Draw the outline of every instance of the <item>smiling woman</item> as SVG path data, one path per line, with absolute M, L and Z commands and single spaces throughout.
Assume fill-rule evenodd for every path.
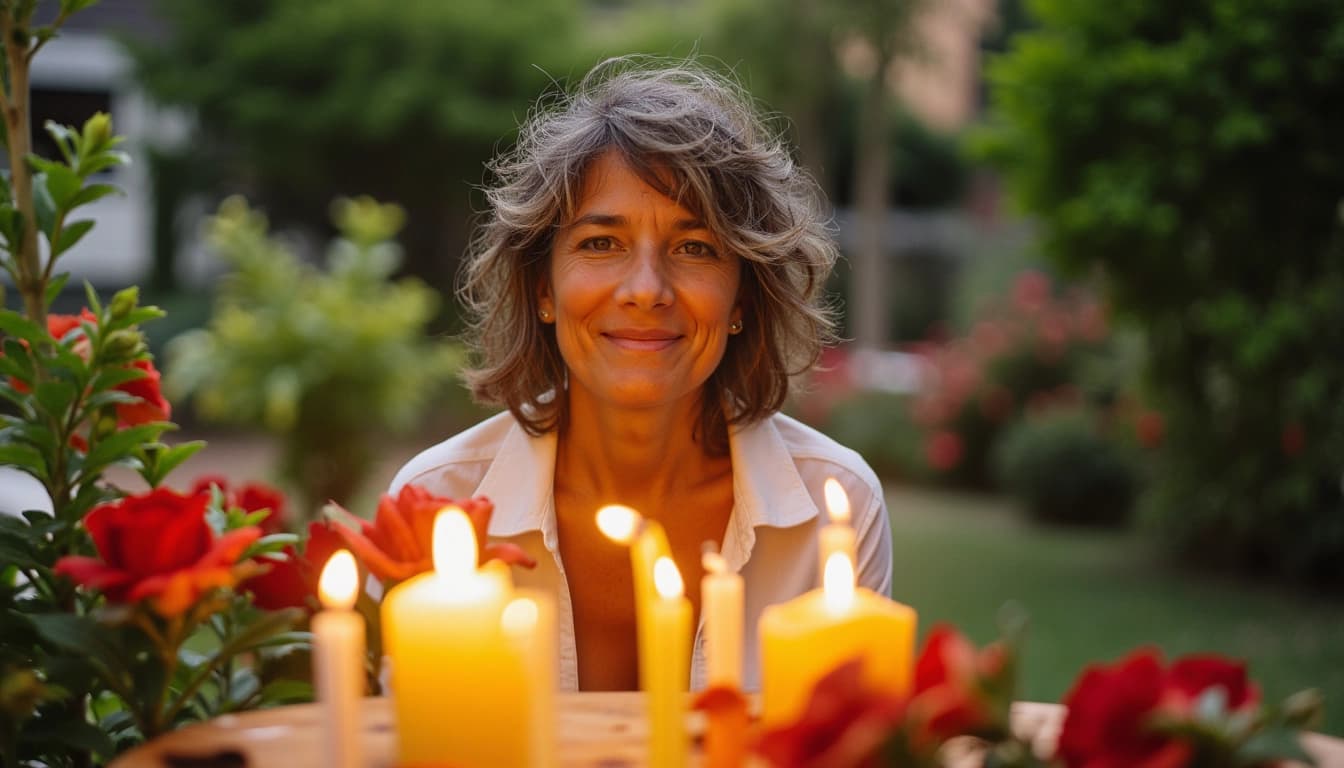
M 817 585 L 817 537 L 824 480 L 833 475 L 850 497 L 858 540 L 858 581 L 884 594 L 890 586 L 890 532 L 879 482 L 860 456 L 779 413 L 792 376 L 814 365 L 835 324 L 819 293 L 836 256 L 817 189 L 737 86 L 696 66 L 625 58 L 604 62 L 569 93 L 538 108 L 522 130 L 518 146 L 494 163 L 488 216 L 478 231 L 461 287 L 478 358 L 466 378 L 476 398 L 509 410 L 425 451 L 399 471 L 392 490 L 411 483 L 448 497 L 487 495 L 496 505 L 489 535 L 518 545 L 540 564 L 518 580 L 557 593 L 561 642 L 560 684 L 567 689 L 630 689 L 638 684 L 632 575 L 626 551 L 599 534 L 592 514 L 604 504 L 623 503 L 664 528 L 677 568 L 693 584 L 702 573 L 701 545 L 711 541 L 745 581 L 745 687 L 759 684 L 755 623 L 765 606 L 795 597 Z M 696 635 L 689 685 L 704 685 L 703 644 Z M 697 590 L 689 594 L 699 615 Z

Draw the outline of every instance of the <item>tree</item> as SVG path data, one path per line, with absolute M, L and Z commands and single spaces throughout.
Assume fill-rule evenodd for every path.
M 1149 0 L 1103 5 L 1084 0 L 1040 0 L 1033 5 L 1039 27 L 1017 38 L 1010 53 L 991 65 L 994 117 L 981 146 L 1005 171 L 1016 196 L 1043 224 L 1048 254 L 1074 273 L 1101 272 L 1116 307 L 1147 333 L 1150 385 L 1169 422 L 1154 507 L 1167 535 L 1189 556 L 1344 585 L 1344 502 L 1340 492 L 1344 431 L 1344 227 L 1340 207 L 1344 186 L 1344 7 L 1334 0 L 1195 0 L 1178 4 Z
M 366 194 L 401 203 L 410 214 L 404 237 L 409 269 L 442 289 L 451 285 L 457 257 L 465 243 L 473 186 L 482 183 L 484 161 L 511 136 L 531 102 L 555 79 L 563 79 L 583 63 L 573 45 L 578 12 L 564 0 L 518 0 L 504 13 L 490 0 L 388 4 L 371 0 L 336 0 L 315 4 L 298 0 L 240 0 L 224 3 L 160 0 L 159 6 L 174 33 L 165 43 L 130 44 L 139 78 L 158 102 L 188 107 L 195 113 L 200 134 L 194 144 L 218 155 L 218 162 L 233 171 L 232 186 L 258 201 L 278 223 L 302 222 L 318 231 L 325 229 L 327 206 L 335 196 Z

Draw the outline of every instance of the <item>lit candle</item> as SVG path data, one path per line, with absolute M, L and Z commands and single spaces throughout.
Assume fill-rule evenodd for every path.
M 845 554 L 852 563 L 856 563 L 856 535 L 851 523 L 850 505 L 846 494 L 839 482 L 834 478 L 828 478 L 825 482 L 823 488 L 829 522 L 821 527 L 819 542 L 819 577 L 825 573 L 826 565 L 832 554 L 839 553 Z
M 652 642 L 648 644 L 649 662 L 645 667 L 651 674 L 643 681 L 650 728 L 648 768 L 685 768 L 687 759 L 686 703 L 691 636 L 691 604 L 684 596 L 684 582 L 674 562 L 670 557 L 660 557 L 655 561 L 652 574 L 657 597 L 649 607 Z
M 555 726 L 556 722 L 555 688 L 558 646 L 556 615 L 553 596 L 536 590 L 518 590 L 518 596 L 506 605 L 501 617 L 501 627 L 507 642 L 513 647 L 520 661 L 517 668 L 523 679 L 522 685 L 528 692 L 527 698 L 517 704 L 526 709 L 526 726 L 520 735 L 526 738 L 530 746 L 528 765 L 532 768 L 550 768 L 555 765 L 557 751 Z
M 391 661 L 391 687 L 397 726 L 398 764 L 405 767 L 451 765 L 467 768 L 520 768 L 531 763 L 530 739 L 517 731 L 530 695 L 519 669 L 518 652 L 507 642 L 500 622 L 512 591 L 506 568 L 477 569 L 477 544 L 471 522 L 461 510 L 449 506 L 436 517 L 433 530 L 434 571 L 415 576 L 392 589 L 383 601 L 382 613 L 386 644 Z M 537 681 L 548 686 L 552 680 Z
M 742 670 L 744 597 L 743 578 L 730 570 L 711 542 L 706 542 L 702 558 L 705 574 L 701 582 L 701 602 L 706 650 L 707 687 L 722 686 L 740 688 Z
M 654 672 L 646 667 L 646 661 L 653 657 L 646 649 L 651 640 L 651 629 L 649 625 L 649 607 L 656 601 L 657 595 L 653 578 L 655 561 L 663 557 L 671 557 L 670 547 L 664 530 L 659 523 L 644 518 L 631 508 L 621 505 L 607 505 L 597 511 L 597 524 L 602 533 L 615 542 L 630 546 L 635 603 L 640 680 L 645 680 Z
M 332 555 L 323 568 L 319 581 L 319 594 L 323 609 L 312 620 L 314 679 L 316 693 L 323 715 L 323 765 L 339 768 L 356 768 L 363 765 L 359 708 L 365 689 L 364 657 L 365 653 L 365 627 L 363 619 L 353 608 L 358 594 L 358 569 L 351 553 L 343 549 Z
M 770 727 L 794 721 L 801 714 L 816 682 L 842 662 L 858 657 L 863 659 L 865 683 L 876 689 L 904 696 L 911 683 L 916 616 L 915 610 L 864 588 L 856 588 L 853 561 L 842 553 L 834 553 L 825 565 L 823 589 L 810 591 L 793 600 L 767 607 L 760 618 L 763 724 Z

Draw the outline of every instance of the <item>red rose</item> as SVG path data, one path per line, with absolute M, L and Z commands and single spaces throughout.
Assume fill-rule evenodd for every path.
M 125 427 L 169 419 L 171 412 L 171 406 L 161 393 L 161 375 L 150 360 L 136 360 L 129 366 L 144 372 L 145 376 L 117 385 L 115 389 L 139 398 L 139 403 L 119 403 L 116 407 L 119 425 Z
M 1179 714 L 1190 714 L 1201 695 L 1212 688 L 1221 688 L 1226 696 L 1226 706 L 1229 711 L 1254 709 L 1260 703 L 1260 693 L 1257 686 L 1248 679 L 1245 663 L 1211 654 L 1185 656 L 1175 661 L 1168 671 L 1164 687 L 1163 707 Z
M 537 563 L 520 548 L 510 543 L 486 544 L 489 519 L 494 505 L 484 497 L 461 501 L 435 496 L 417 486 L 406 485 L 395 498 L 386 494 L 380 499 L 374 523 L 351 516 L 359 528 L 358 532 L 344 525 L 336 527 L 349 549 L 374 575 L 384 582 L 400 581 L 420 573 L 433 570 L 432 551 L 432 529 L 435 516 L 446 506 L 455 506 L 463 510 L 472 522 L 478 544 L 478 563 L 494 558 L 509 564 L 532 568 Z
M 166 489 L 157 489 L 141 496 L 132 496 L 95 508 L 84 520 L 100 557 L 66 556 L 56 563 L 55 572 L 68 576 L 81 586 L 101 591 L 113 602 L 136 602 L 148 599 L 159 613 L 168 617 L 180 615 L 210 588 L 233 586 L 238 578 L 237 559 L 262 533 L 256 526 L 237 529 L 217 538 L 205 520 L 206 499 L 199 495 L 181 495 Z
M 271 512 L 259 524 L 265 535 L 285 531 L 285 514 L 286 500 L 282 492 L 275 488 L 261 483 L 249 483 L 237 491 L 231 489 L 227 479 L 221 475 L 207 474 L 198 477 L 192 487 L 190 492 L 194 494 L 204 494 L 208 499 L 212 486 L 217 487 L 223 495 L 226 508 L 240 508 L 247 512 L 256 512 L 264 509 Z
M 981 664 L 981 654 L 968 640 L 949 625 L 941 624 L 933 628 L 916 662 L 914 673 L 913 696 L 910 706 L 918 725 L 915 735 L 922 745 L 934 745 L 954 736 L 976 733 L 1007 725 L 998 721 L 981 690 L 982 665 L 986 672 L 998 674 L 1003 664 L 990 661 Z M 987 657 L 1001 658 L 990 645 L 983 653 Z
M 309 524 L 307 541 L 302 555 L 298 554 L 293 546 L 285 547 L 283 559 L 264 558 L 259 560 L 268 570 L 243 582 L 239 590 L 251 592 L 256 605 L 266 610 L 277 610 L 290 607 L 311 609 L 317 602 L 317 586 L 321 571 L 332 554 L 343 547 L 342 539 L 330 523 L 314 522 Z
M 805 710 L 796 722 L 764 732 L 754 750 L 771 764 L 780 768 L 867 768 L 878 765 L 879 751 L 900 724 L 906 711 L 904 698 L 866 688 L 862 679 L 863 661 L 856 658 L 839 666 L 816 683 Z
M 1064 699 L 1067 713 L 1058 742 L 1058 755 L 1067 768 L 1179 768 L 1185 765 L 1191 754 L 1191 745 L 1148 729 L 1148 722 L 1162 700 L 1167 679 L 1159 656 L 1155 650 L 1145 649 L 1134 653 L 1112 666 L 1090 665 Z

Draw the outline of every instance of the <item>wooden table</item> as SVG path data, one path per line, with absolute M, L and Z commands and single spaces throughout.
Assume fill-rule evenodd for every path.
M 321 756 L 318 705 L 306 704 L 226 716 L 173 732 L 129 752 L 112 763 L 110 768 L 320 768 Z M 637 693 L 562 693 L 558 699 L 559 768 L 637 768 L 643 765 L 645 728 L 642 697 Z M 391 702 L 385 698 L 367 698 L 363 704 L 365 757 L 368 768 L 393 768 L 395 749 Z M 1013 705 L 1013 729 L 1030 740 L 1038 754 L 1051 753 L 1065 712 L 1060 705 L 1023 702 Z M 1304 734 L 1302 743 L 1321 768 L 1344 768 L 1344 741 L 1317 734 Z M 972 754 L 953 756 L 949 765 L 959 768 L 977 765 Z M 687 730 L 694 735 L 704 730 L 701 715 L 691 713 Z M 699 766 L 698 757 L 693 756 L 691 766 Z

